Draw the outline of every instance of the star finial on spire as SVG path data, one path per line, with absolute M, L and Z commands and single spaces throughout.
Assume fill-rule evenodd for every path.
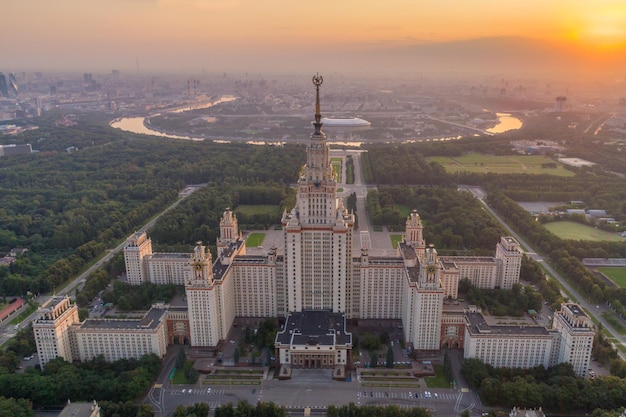
M 321 128 L 322 126 L 321 119 L 319 88 L 323 81 L 323 77 L 317 73 L 312 79 L 313 84 L 316 86 L 316 106 L 315 121 L 314 125 L 315 129 L 314 135 L 322 135 Z

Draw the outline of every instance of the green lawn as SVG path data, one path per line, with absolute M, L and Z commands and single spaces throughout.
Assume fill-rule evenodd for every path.
M 607 276 L 617 285 L 622 288 L 626 288 L 626 267 L 618 268 L 620 267 L 602 267 L 597 269 Z
M 235 214 L 241 214 L 247 216 L 252 216 L 256 214 L 266 214 L 271 216 L 275 216 L 280 218 L 281 214 L 281 210 L 280 206 L 276 205 L 239 205 L 235 210 Z
M 337 175 L 338 180 L 338 183 L 342 183 L 342 158 L 331 158 L 331 164 L 333 168 Z
M 557 236 L 562 239 L 577 240 L 604 241 L 622 241 L 626 240 L 625 238 L 616 233 L 612 233 L 608 232 L 575 222 L 565 221 L 558 221 L 544 224 L 544 227 Z
M 187 384 L 187 381 L 184 374 L 184 370 L 182 369 L 176 369 L 176 372 L 175 372 L 171 381 L 172 384 Z
M 573 176 L 574 173 L 564 168 L 562 164 L 544 156 L 538 155 L 518 155 L 502 156 L 475 154 L 470 154 L 451 158 L 442 156 L 429 157 L 428 160 L 436 162 L 442 165 L 448 173 L 466 172 L 477 173 L 519 174 L 546 174 L 558 176 Z M 556 164 L 555 168 L 541 167 L 545 164 Z
M 411 212 L 412 210 L 412 208 L 402 204 L 395 204 L 395 206 L 398 210 L 403 218 L 407 218 Z
M 424 377 L 426 384 L 429 388 L 451 388 L 451 384 L 446 378 L 443 370 L 443 366 L 439 365 L 434 365 L 435 375 L 434 377 Z
M 397 248 L 398 243 L 402 240 L 402 235 L 390 235 L 391 242 L 394 249 Z
M 254 232 L 252 233 L 251 233 L 246 241 L 246 246 L 249 247 L 257 247 L 261 245 L 262 244 L 265 237 L 265 233 L 258 232 Z

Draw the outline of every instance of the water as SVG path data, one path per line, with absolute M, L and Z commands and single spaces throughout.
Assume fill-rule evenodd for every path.
M 495 126 L 485 131 L 496 134 L 506 132 L 506 131 L 518 129 L 522 127 L 523 122 L 519 119 L 507 113 L 495 113 L 498 117 L 498 122 Z
M 110 126 L 126 131 L 136 133 L 170 138 L 200 141 L 205 139 L 166 133 L 151 129 L 145 125 L 145 121 L 150 117 L 129 117 L 116 119 L 110 123 Z M 233 96 L 224 96 L 213 102 L 201 103 L 202 104 L 188 106 L 165 112 L 166 113 L 176 113 L 210 107 L 223 102 L 233 101 L 237 98 Z M 157 116 L 162 113 L 157 113 L 150 116 Z
M 205 139 L 166 133 L 151 129 L 145 125 L 145 121 L 150 117 L 129 117 L 116 119 L 110 123 L 112 127 L 135 133 L 178 139 L 202 141 Z M 502 133 L 507 131 L 521 128 L 524 122 L 508 113 L 495 113 L 498 117 L 498 123 L 493 127 L 485 131 L 494 134 Z M 167 113 L 178 113 L 203 108 L 207 108 L 219 103 L 224 102 L 232 101 L 237 98 L 233 96 L 224 96 L 214 102 L 203 103 L 197 105 L 187 106 L 169 111 Z M 405 140 L 403 143 L 448 141 L 453 140 L 457 140 L 464 136 L 459 136 Z M 344 146 L 352 146 L 359 147 L 363 142 L 356 142 L 334 141 L 331 139 L 328 143 Z M 247 141 L 249 144 L 262 145 L 269 143 L 281 145 L 286 142 Z M 231 143 L 230 139 L 212 140 L 217 143 Z M 207 120 L 207 122 L 212 122 L 216 120 Z M 158 113 L 150 116 L 156 116 L 161 113 Z

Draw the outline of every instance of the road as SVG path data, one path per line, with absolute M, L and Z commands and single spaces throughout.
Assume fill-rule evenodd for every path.
M 124 248 L 126 244 L 126 239 L 116 247 L 108 251 L 105 255 L 63 288 L 55 292 L 54 296 L 61 296 L 73 293 L 76 287 L 81 286 L 88 276 L 99 269 L 107 262 L 118 252 Z M 155 216 L 137 231 L 141 232 L 146 231 L 153 227 L 156 222 L 163 215 L 178 206 L 178 204 L 195 191 L 207 185 L 208 184 L 200 184 L 189 187 L 189 192 L 181 193 L 179 198 L 172 204 Z M 17 329 L 8 327 L 5 323 L 5 327 L 2 330 L 2 335 L 0 338 L 0 347 L 10 338 L 15 336 Z M 37 318 L 40 313 L 37 310 L 32 313 L 17 326 L 21 329 L 28 326 L 31 322 Z M 52 296 L 41 295 L 35 298 L 41 307 L 46 307 L 52 299 Z
M 605 330 L 610 333 L 612 340 L 616 343 L 626 346 L 626 336 L 622 335 L 618 332 L 602 317 L 602 313 L 609 311 L 609 308 L 603 305 L 596 305 L 583 296 L 574 288 L 556 271 L 551 266 L 542 255 L 538 253 L 523 239 L 513 230 L 509 226 L 497 213 L 488 206 L 484 200 L 487 194 L 482 188 L 471 186 L 459 186 L 459 188 L 470 192 L 481 202 L 483 206 L 508 232 L 512 236 L 517 239 L 521 246 L 526 249 L 525 254 L 532 259 L 540 263 L 543 268 L 556 279 L 569 295 L 573 301 L 582 306 L 589 315 L 602 324 Z M 626 355 L 620 349 L 616 349 L 620 357 L 626 361 Z
M 242 400 L 252 404 L 259 402 L 271 402 L 285 407 L 291 415 L 302 415 L 302 411 L 309 407 L 313 410 L 323 411 L 330 405 L 346 405 L 350 403 L 357 405 L 376 405 L 381 406 L 395 404 L 401 408 L 422 407 L 427 408 L 433 415 L 444 416 L 457 415 L 467 409 L 475 414 L 480 412 L 482 407 L 475 393 L 465 390 L 448 388 L 426 389 L 422 381 L 419 388 L 392 388 L 381 386 L 364 386 L 356 377 L 349 381 L 336 381 L 332 379 L 332 369 L 294 369 L 292 379 L 283 381 L 274 379 L 268 374 L 259 385 L 209 385 L 200 383 L 187 385 L 171 385 L 166 378 L 167 372 L 163 372 L 146 397 L 145 402 L 151 404 L 155 411 L 155 416 L 160 417 L 171 415 L 179 405 L 188 406 L 198 402 L 207 402 L 212 410 L 221 405 L 231 403 L 236 404 Z M 425 395 L 428 389 L 430 396 Z
M 373 185 L 367 185 L 364 181 L 361 166 L 361 154 L 367 151 L 357 150 L 345 150 L 331 149 L 330 153 L 331 157 L 343 159 L 342 168 L 342 182 L 337 186 L 343 190 L 337 196 L 346 199 L 350 194 L 355 193 L 357 200 L 356 205 L 357 225 L 353 238 L 353 252 L 359 253 L 363 246 L 370 248 L 370 255 L 383 256 L 389 255 L 395 253 L 388 232 L 375 232 L 366 213 L 366 200 L 368 192 L 377 188 Z M 354 184 L 349 184 L 345 183 L 346 178 L 346 157 L 351 154 L 354 165 Z

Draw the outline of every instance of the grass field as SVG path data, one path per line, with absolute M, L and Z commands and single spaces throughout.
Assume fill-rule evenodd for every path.
M 574 222 L 566 221 L 559 221 L 544 224 L 544 227 L 557 236 L 562 239 L 600 241 L 622 241 L 626 240 L 625 238 L 616 233 L 611 233 L 585 225 Z
M 443 365 L 434 365 L 435 377 L 425 377 L 424 379 L 428 388 L 451 388 L 451 383 L 447 379 L 443 370 Z
M 412 210 L 412 208 L 402 204 L 395 204 L 396 208 L 398 209 L 400 213 L 403 218 L 407 218 L 411 212 Z
M 261 245 L 262 244 L 265 237 L 265 233 L 256 232 L 252 232 L 254 233 L 251 233 L 246 241 L 246 246 L 249 247 L 257 247 Z
M 338 183 L 342 183 L 342 158 L 331 158 L 331 164 L 333 167 L 335 172 L 336 172 L 338 180 Z
M 392 243 L 392 247 L 395 249 L 397 248 L 398 242 L 400 242 L 402 238 L 402 235 L 390 235 L 391 243 Z
M 626 288 L 626 267 L 618 268 L 620 267 L 602 267 L 597 269 L 612 280 L 617 285 L 622 288 Z
M 565 169 L 563 165 L 544 156 L 536 155 L 522 155 L 502 156 L 475 154 L 470 154 L 452 158 L 441 156 L 426 158 L 442 165 L 448 173 L 464 172 L 479 173 L 518 174 L 546 174 L 558 176 L 573 176 L 574 173 Z M 545 164 L 556 164 L 556 168 L 551 168 L 541 167 Z

